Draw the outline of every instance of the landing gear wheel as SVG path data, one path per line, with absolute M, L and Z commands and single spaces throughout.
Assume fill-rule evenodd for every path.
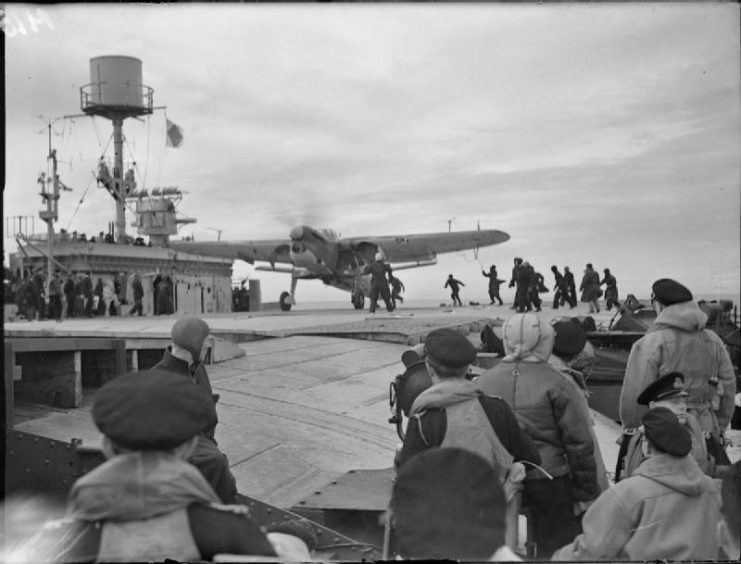
M 352 296 L 352 300 L 351 300 L 353 305 L 356 310 L 360 310 L 364 309 L 365 299 L 363 292 L 358 292 Z
M 292 304 L 290 300 L 291 296 L 290 292 L 285 291 L 280 294 L 279 301 L 280 309 L 283 311 L 290 311 Z

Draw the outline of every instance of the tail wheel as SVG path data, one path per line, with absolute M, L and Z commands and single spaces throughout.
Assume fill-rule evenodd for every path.
M 290 298 L 291 296 L 289 292 L 285 291 L 280 294 L 279 301 L 280 309 L 283 311 L 290 311 L 292 305 L 290 302 Z
M 365 301 L 365 297 L 363 292 L 358 292 L 353 295 L 352 302 L 353 305 L 356 310 L 360 310 L 364 309 Z

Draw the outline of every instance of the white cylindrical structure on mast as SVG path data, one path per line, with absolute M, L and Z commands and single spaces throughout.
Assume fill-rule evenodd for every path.
M 129 107 L 142 108 L 146 106 L 144 98 L 144 90 L 142 80 L 142 61 L 138 58 L 127 56 L 101 56 L 90 59 L 90 102 L 97 106 Z

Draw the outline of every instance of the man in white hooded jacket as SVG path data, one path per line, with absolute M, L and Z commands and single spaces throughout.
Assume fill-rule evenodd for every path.
M 501 397 L 511 408 L 520 424 L 533 440 L 540 456 L 542 469 L 530 472 L 524 482 L 523 505 L 530 509 L 538 558 L 549 558 L 553 551 L 567 542 L 580 532 L 579 518 L 574 509 L 576 502 L 591 502 L 601 493 L 597 477 L 594 442 L 589 431 L 591 423 L 585 412 L 580 392 L 547 362 L 552 351 L 554 340 L 554 329 L 535 314 L 525 313 L 512 316 L 503 326 L 503 341 L 506 354 L 500 363 L 482 374 L 476 381 L 478 388 L 487 394 Z

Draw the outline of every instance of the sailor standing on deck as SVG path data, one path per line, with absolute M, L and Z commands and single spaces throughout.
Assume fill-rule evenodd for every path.
M 208 375 L 202 360 L 207 348 L 206 338 L 210 331 L 208 324 L 200 318 L 189 316 L 176 321 L 171 330 L 172 342 L 165 352 L 162 360 L 152 368 L 172 372 L 186 377 L 196 385 L 204 389 L 216 404 L 219 395 L 214 395 Z M 197 445 L 189 461 L 197 467 L 214 489 L 224 503 L 233 503 L 237 492 L 235 479 L 230 470 L 227 457 L 219 451 L 215 438 L 216 418 L 213 424 L 199 434 Z
M 695 460 L 689 454 L 691 450 L 691 435 L 670 409 L 654 407 L 641 418 L 646 438 L 643 448 L 647 458 L 639 467 L 634 475 L 616 484 L 601 495 L 589 509 L 583 519 L 584 531 L 571 543 L 556 551 L 552 560 L 572 561 L 579 560 L 594 562 L 604 560 L 654 561 L 661 560 L 692 560 L 713 561 L 718 557 L 718 525 L 721 519 L 721 491 L 715 481 L 702 473 Z
M 364 274 L 371 274 L 370 313 L 375 313 L 379 293 L 384 301 L 387 311 L 390 312 L 394 310 L 389 289 L 389 279 L 386 277 L 392 278 L 393 274 L 390 266 L 383 261 L 383 256 L 381 252 L 376 252 L 374 262 L 364 268 Z
M 518 272 L 522 265 L 523 259 L 519 257 L 514 257 L 514 265 L 512 269 L 512 276 L 510 281 L 508 287 L 511 288 L 515 287 L 517 283 L 517 278 Z M 519 306 L 519 285 L 516 291 L 515 298 L 511 309 L 518 310 Z
M 581 502 L 589 503 L 599 495 L 594 443 L 589 431 L 591 424 L 583 408 L 584 399 L 573 385 L 547 363 L 553 349 L 554 329 L 534 313 L 512 315 L 503 325 L 502 334 L 506 356 L 497 365 L 483 373 L 476 381 L 477 387 L 487 394 L 501 397 L 510 405 L 519 423 L 535 442 L 544 472 L 539 471 L 530 472 L 524 482 L 523 506 L 530 507 L 534 540 L 539 558 L 549 558 L 556 549 L 573 539 L 581 531 Z
M 569 290 L 568 284 L 565 278 L 558 270 L 557 266 L 553 265 L 551 268 L 555 279 L 554 296 L 552 308 L 557 310 L 559 306 L 563 306 L 566 301 L 568 300 Z
M 122 375 L 107 383 L 96 394 L 92 412 L 94 422 L 104 436 L 103 449 L 107 461 L 76 481 L 71 490 L 66 517 L 46 524 L 35 536 L 28 561 L 61 562 L 244 561 L 312 561 L 309 544 L 316 539 L 313 531 L 307 531 L 303 521 L 291 519 L 264 527 L 242 505 L 222 505 L 215 492 L 198 471 L 185 461 L 196 445 L 198 433 L 215 424 L 216 416 L 212 399 L 207 392 L 174 373 L 152 370 L 147 372 Z
M 564 266 L 564 279 L 566 280 L 568 291 L 567 300 L 572 310 L 577 304 L 576 291 L 574 275 L 573 274 L 568 266 Z
M 67 518 L 46 525 L 37 539 L 37 546 L 56 550 L 56 554 L 37 560 L 52 562 L 137 562 L 172 560 L 188 562 L 211 560 L 219 553 L 250 555 L 275 556 L 276 552 L 268 536 L 244 507 L 222 505 L 213 489 L 196 469 L 185 461 L 196 446 L 199 434 L 216 423 L 216 415 L 212 399 L 205 390 L 168 371 L 152 370 L 145 373 L 133 373 L 120 376 L 105 384 L 96 394 L 92 410 L 93 421 L 104 436 L 103 451 L 108 460 L 76 481 L 71 490 Z M 58 538 L 58 543 L 48 541 Z
M 420 393 L 413 402 L 403 446 L 398 459 L 400 467 L 417 453 L 439 446 L 457 446 L 477 453 L 508 471 L 514 461 L 540 462 L 540 458 L 530 437 L 518 427 L 518 422 L 508 404 L 500 398 L 487 395 L 479 390 L 476 385 L 465 377 L 471 364 L 476 358 L 476 348 L 467 338 L 451 328 L 442 328 L 431 332 L 425 339 L 424 354 L 426 368 L 433 385 Z
M 587 263 L 581 283 L 579 288 L 582 292 L 581 301 L 589 304 L 589 313 L 599 313 L 600 310 L 598 300 L 601 294 L 600 288 L 599 274 L 593 270 L 593 267 L 591 263 Z
M 129 313 L 132 317 L 137 312 L 139 316 L 143 316 L 143 307 L 142 300 L 144 295 L 144 291 L 142 283 L 139 274 L 134 274 L 132 282 L 132 288 L 134 304 Z
M 62 286 L 60 278 L 60 274 L 58 270 L 55 270 L 49 284 L 49 309 L 50 317 L 54 319 L 58 322 L 62 321 L 63 306 L 62 305 Z
M 618 298 L 618 291 L 616 278 L 611 273 L 609 268 L 604 268 L 604 278 L 600 283 L 600 285 L 606 285 L 606 287 L 604 295 L 606 303 L 605 304 L 607 311 L 610 311 L 613 305 L 617 308 L 621 307 Z
M 691 454 L 705 474 L 712 476 L 715 469 L 714 459 L 708 453 L 702 430 L 696 418 L 691 414 L 687 413 L 687 399 L 690 395 L 685 391 L 684 376 L 678 372 L 672 372 L 655 381 L 642 391 L 638 398 L 638 403 L 652 409 L 656 407 L 665 407 L 677 415 L 679 422 L 689 430 L 692 441 L 692 447 Z M 623 437 L 623 441 L 627 441 L 625 447 L 621 444 L 621 456 L 624 451 L 625 457 L 618 461 L 615 476 L 616 482 L 633 474 L 645 458 L 642 447 L 642 443 L 645 439 L 644 429 L 639 428 L 634 434 Z
M 652 383 L 661 377 L 672 372 L 682 372 L 686 389 L 689 394 L 687 401 L 687 411 L 696 417 L 705 435 L 709 453 L 714 457 L 717 464 L 729 464 L 723 445 L 723 434 L 728 426 L 734 407 L 736 381 L 732 363 L 723 342 L 717 334 L 705 328 L 707 317 L 694 302 L 691 291 L 678 282 L 665 278 L 656 281 L 652 287 L 652 304 L 658 315 L 656 319 L 644 336 L 633 344 L 628 360 L 620 398 L 620 419 L 625 429 L 634 429 L 640 425 L 640 417 L 647 409 L 638 403 L 639 394 Z

